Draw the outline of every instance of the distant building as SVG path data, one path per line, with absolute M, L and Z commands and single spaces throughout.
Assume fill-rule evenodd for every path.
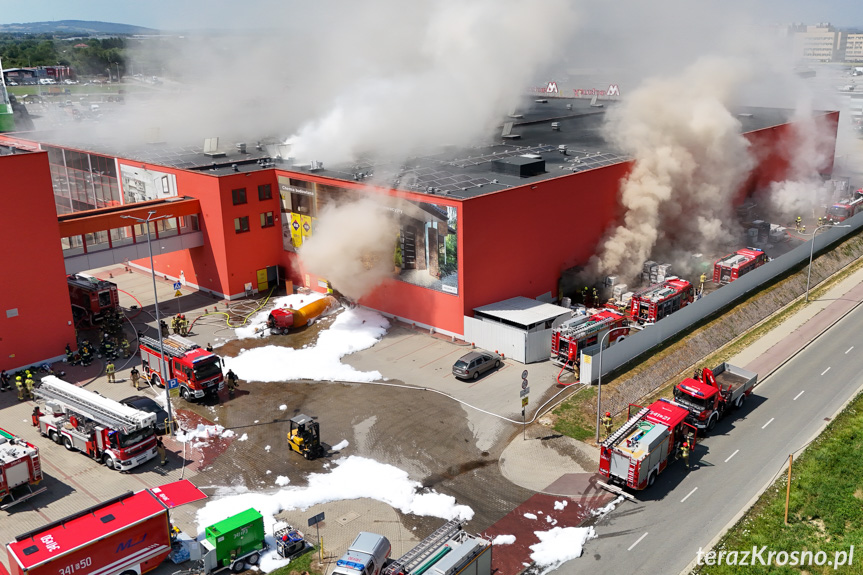
M 807 25 L 803 30 L 802 26 L 798 26 L 793 30 L 794 36 L 795 55 L 802 60 L 812 62 L 829 62 L 844 61 L 848 34 L 828 24 Z
M 852 62 L 858 62 L 863 61 L 863 33 L 859 32 L 853 32 L 849 34 L 848 32 L 845 53 L 845 61 Z

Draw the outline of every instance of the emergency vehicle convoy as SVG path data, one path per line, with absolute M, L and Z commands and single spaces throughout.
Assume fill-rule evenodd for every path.
M 207 497 L 186 479 L 135 493 L 129 492 L 39 528 L 20 535 L 5 546 L 11 575 L 34 575 L 141 574 L 153 570 L 171 553 L 174 535 L 170 522 L 169 509 Z M 5 570 L 0 563 L 0 575 L 5 575 Z
M 34 394 L 37 399 L 43 400 L 46 412 L 38 416 L 37 423 L 41 434 L 64 446 L 69 451 L 81 451 L 112 469 L 127 471 L 157 456 L 155 433 L 156 415 L 132 408 L 96 393 L 61 380 L 54 376 L 46 376 L 34 389 Z
M 609 345 L 623 338 L 628 334 L 628 330 L 624 329 L 628 323 L 627 318 L 622 314 L 609 309 L 604 309 L 592 315 L 579 315 L 566 319 L 557 319 L 552 326 L 551 361 L 557 365 L 576 371 L 580 363 L 581 354 L 583 350 L 599 343 L 609 330 L 616 330 L 606 338 Z
M 0 427 L 0 510 L 4 510 L 47 490 L 45 486 L 34 491 L 33 487 L 38 485 L 43 478 L 38 448 Z
M 119 298 L 116 284 L 90 276 L 79 274 L 67 275 L 68 288 L 76 324 L 84 319 L 92 325 L 102 321 L 109 311 L 119 311 Z
M 646 407 L 630 404 L 627 422 L 608 437 L 601 445 L 599 473 L 613 482 L 637 490 L 641 490 L 653 485 L 657 476 L 665 470 L 684 442 L 689 443 L 689 449 L 694 448 L 696 429 L 686 421 L 690 414 L 685 407 L 666 399 L 661 399 Z M 632 413 L 633 408 L 637 408 L 636 414 Z
M 712 431 L 716 424 L 732 407 L 741 408 L 757 381 L 757 373 L 727 363 L 723 363 L 713 369 L 705 368 L 696 372 L 695 377 L 685 379 L 674 388 L 674 400 L 688 409 L 690 414 L 686 421 L 701 430 Z
M 828 208 L 826 213 L 827 221 L 838 223 L 852 217 L 863 210 L 863 188 L 856 191 L 851 198 L 844 199 Z
M 160 348 L 158 339 L 148 336 L 140 336 L 140 352 L 144 376 L 154 385 L 164 387 L 166 381 L 177 379 L 181 397 L 188 401 L 194 398 L 202 398 L 206 395 L 215 395 L 225 386 L 220 357 L 202 348 L 191 340 L 177 335 L 172 335 L 161 339 L 164 347 Z M 166 373 L 161 373 L 163 362 Z M 164 349 L 164 354 L 159 350 Z
M 451 520 L 438 529 L 398 559 L 390 561 L 391 545 L 386 537 L 374 533 L 360 532 L 346 552 L 336 563 L 333 575 L 420 575 L 424 573 L 431 575 L 491 575 L 492 545 L 488 540 L 466 533 L 457 520 Z
M 719 284 L 726 284 L 738 279 L 753 270 L 768 262 L 768 258 L 766 254 L 763 250 L 755 248 L 745 248 L 725 256 L 714 263 L 713 282 Z
M 632 319 L 640 324 L 657 322 L 668 315 L 681 309 L 694 301 L 694 288 L 689 281 L 672 276 L 660 284 L 652 285 L 633 294 L 630 305 L 630 315 Z

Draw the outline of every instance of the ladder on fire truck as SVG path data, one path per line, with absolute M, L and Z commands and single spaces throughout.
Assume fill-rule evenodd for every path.
M 618 443 L 620 439 L 628 435 L 637 425 L 645 415 L 649 413 L 649 408 L 643 407 L 616 431 L 603 442 L 603 447 L 612 447 Z
M 402 573 L 407 573 L 439 549 L 441 545 L 459 532 L 461 528 L 461 523 L 457 520 L 450 520 L 426 538 L 400 558 L 389 564 L 381 571 L 381 575 L 398 575 Z
M 623 318 L 611 316 L 613 317 L 607 317 L 597 321 L 591 321 L 589 317 L 588 320 L 574 327 L 571 332 L 571 337 L 575 339 L 580 339 L 594 333 L 602 331 L 606 328 L 610 328 L 614 323 L 618 322 Z
M 160 349 L 158 339 L 150 336 L 140 336 L 140 342 L 153 350 L 157 352 L 162 348 L 165 354 L 172 357 L 181 357 L 186 353 L 194 349 L 199 348 L 198 344 L 187 338 L 176 335 L 172 335 L 162 338 L 163 347 Z
M 155 414 L 144 412 L 122 404 L 93 392 L 61 380 L 55 376 L 46 376 L 34 389 L 35 396 L 45 400 L 57 402 L 65 413 L 67 409 L 99 424 L 114 429 L 122 429 L 128 432 L 145 428 L 155 424 Z

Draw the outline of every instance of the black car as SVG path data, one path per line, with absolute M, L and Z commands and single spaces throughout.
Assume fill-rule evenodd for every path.
M 139 410 L 156 414 L 156 432 L 159 434 L 165 434 L 167 431 L 166 424 L 168 415 L 164 408 L 152 399 L 147 397 L 138 395 L 125 398 L 120 403 Z

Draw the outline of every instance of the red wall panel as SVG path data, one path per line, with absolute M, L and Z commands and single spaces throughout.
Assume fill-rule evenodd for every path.
M 32 364 L 48 358 L 63 355 L 66 343 L 75 344 L 75 333 L 62 252 L 47 153 L 29 153 L 16 155 L 0 156 L 0 194 L 3 198 L 3 224 L 0 228 L 0 241 L 4 247 L 0 260 L 6 276 L 0 286 L 0 368 L 9 369 Z

